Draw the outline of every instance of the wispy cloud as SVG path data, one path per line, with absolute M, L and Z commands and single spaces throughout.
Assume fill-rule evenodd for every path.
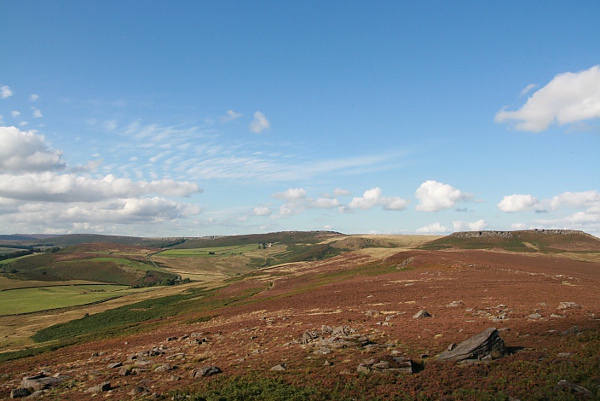
M 251 131 L 258 134 L 270 128 L 270 123 L 269 121 L 263 113 L 257 110 L 254 114 L 254 120 L 250 123 L 250 127 L 249 127 Z
M 240 118 L 244 115 L 236 112 L 230 109 L 231 110 L 227 110 L 226 115 L 222 116 L 219 117 L 219 119 L 222 123 L 226 123 Z

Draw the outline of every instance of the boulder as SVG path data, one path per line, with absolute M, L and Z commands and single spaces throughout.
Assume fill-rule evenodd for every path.
M 88 388 L 86 392 L 91 393 L 99 393 L 106 392 L 110 390 L 111 390 L 111 386 L 110 382 L 107 381 L 99 384 L 95 386 Z
M 413 314 L 413 318 L 417 319 L 420 318 L 425 318 L 432 317 L 432 315 L 428 312 L 425 310 L 421 310 L 414 315 Z
M 554 389 L 556 391 L 560 391 L 560 390 L 585 397 L 592 397 L 592 392 L 584 387 L 577 385 L 566 380 L 560 380 L 556 385 Z
M 488 328 L 482 332 L 462 342 L 452 349 L 446 351 L 439 355 L 437 359 L 441 361 L 452 361 L 457 362 L 471 360 L 480 360 L 486 357 L 498 357 L 504 355 L 506 351 L 505 345 L 496 328 Z
M 274 366 L 269 370 L 274 371 L 283 371 L 287 370 L 287 368 L 286 364 L 279 364 Z
M 18 398 L 25 397 L 29 396 L 31 393 L 29 389 L 27 388 L 18 388 L 11 390 L 10 397 L 12 399 Z
M 199 378 L 206 377 L 222 373 L 222 371 L 219 367 L 212 365 L 208 365 L 197 370 L 193 370 L 191 373 L 191 377 L 194 378 Z
M 33 376 L 24 377 L 21 382 L 21 388 L 32 388 L 35 390 L 41 390 L 45 389 L 62 382 L 61 378 L 55 377 L 49 377 L 42 373 L 37 375 Z

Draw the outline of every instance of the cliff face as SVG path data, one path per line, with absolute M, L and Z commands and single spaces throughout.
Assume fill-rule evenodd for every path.
M 580 230 L 552 229 L 537 229 L 533 230 L 505 231 L 479 231 L 457 232 L 450 235 L 459 238 L 511 238 L 519 236 L 522 234 L 533 234 L 556 235 L 575 235 L 573 234 L 588 236 L 590 235 Z

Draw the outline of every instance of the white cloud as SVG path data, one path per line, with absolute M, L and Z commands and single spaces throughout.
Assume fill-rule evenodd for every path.
M 447 227 L 442 225 L 439 223 L 433 223 L 418 229 L 415 231 L 420 234 L 430 234 L 445 233 L 450 231 Z
M 338 197 L 343 196 L 351 196 L 351 191 L 337 188 L 333 192 L 334 196 Z
M 260 133 L 266 129 L 270 129 L 270 123 L 262 112 L 258 111 L 257 110 L 254 114 L 254 119 L 251 123 L 250 126 L 250 130 L 255 133 Z
M 456 231 L 480 231 L 486 228 L 489 225 L 483 220 L 479 220 L 474 222 L 454 221 L 453 224 L 453 229 Z
M 40 99 L 39 95 L 35 94 L 31 94 L 29 100 L 31 101 L 29 102 L 34 102 Z
M 265 206 L 261 206 L 263 207 L 256 207 L 254 208 L 252 213 L 257 216 L 267 216 L 271 214 L 272 212 L 270 208 Z
M 12 112 L 11 110 L 11 115 L 13 118 L 17 118 L 22 114 L 18 111 L 13 110 Z
M 520 109 L 514 111 L 500 110 L 495 117 L 495 122 L 500 123 L 511 121 L 516 121 L 516 129 L 525 131 L 536 132 L 544 131 L 552 124 L 556 122 L 560 126 L 567 124 L 600 117 L 600 65 L 596 65 L 587 70 L 574 73 L 569 72 L 557 75 L 545 86 L 534 93 Z
M 240 118 L 244 115 L 236 112 L 230 109 L 231 110 L 227 110 L 226 115 L 224 116 L 219 117 L 219 120 L 223 123 L 229 122 Z
M 306 198 L 306 191 L 302 188 L 291 188 L 283 192 L 273 194 L 272 197 L 278 199 L 291 201 L 295 201 Z
M 502 200 L 497 205 L 498 209 L 504 212 L 512 213 L 517 212 L 533 210 L 539 206 L 539 202 L 537 198 L 533 197 L 532 195 L 514 194 L 515 195 L 504 196 Z
M 550 200 L 550 204 L 553 209 L 557 209 L 561 206 L 565 206 L 575 208 L 586 208 L 589 212 L 600 213 L 600 192 L 596 190 L 589 190 L 591 191 L 579 192 L 566 192 L 559 195 L 555 196 Z
M 467 201 L 472 198 L 472 195 L 461 191 L 447 184 L 440 183 L 434 180 L 428 180 L 422 184 L 415 192 L 415 197 L 419 200 L 419 204 L 415 206 L 415 210 L 420 211 L 433 212 L 445 209 L 449 209 L 454 207 L 456 203 Z
M 383 209 L 386 210 L 394 210 L 398 211 L 403 210 L 410 204 L 410 201 L 399 197 L 394 197 L 390 198 L 383 198 L 379 201 L 383 204 Z
M 30 171 L 44 171 L 62 169 L 65 167 L 65 163 L 61 160 L 62 152 L 51 149 L 45 142 L 44 136 L 35 134 L 35 131 L 22 131 L 15 127 L 0 127 L 0 142 L 2 145 L 0 148 L 0 173 L 10 172 L 14 173 Z
M 339 207 L 340 203 L 337 199 L 333 199 L 320 197 L 321 198 L 319 198 L 315 200 L 311 200 L 309 204 L 311 208 L 325 209 L 329 209 Z
M 43 116 L 40 110 L 36 108 L 32 108 L 33 112 L 33 117 L 35 118 L 39 118 L 43 117 Z
M 5 85 L 5 86 L 0 87 L 0 98 L 7 98 L 13 95 L 13 93 L 10 88 L 10 87 Z
M 381 188 L 375 187 L 377 188 L 370 189 L 365 191 L 362 197 L 354 197 L 348 205 L 349 209 L 359 209 L 366 210 L 371 208 L 377 204 L 381 196 L 382 192 Z

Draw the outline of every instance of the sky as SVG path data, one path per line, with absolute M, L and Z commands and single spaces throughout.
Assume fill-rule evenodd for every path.
M 226 235 L 296 230 L 332 230 L 348 234 L 448 234 L 456 231 L 549 228 L 578 229 L 600 237 L 600 1 L 459 1 L 447 2 L 395 1 L 116 1 L 0 0 L 0 234 L 41 234 L 94 233 L 153 237 Z

